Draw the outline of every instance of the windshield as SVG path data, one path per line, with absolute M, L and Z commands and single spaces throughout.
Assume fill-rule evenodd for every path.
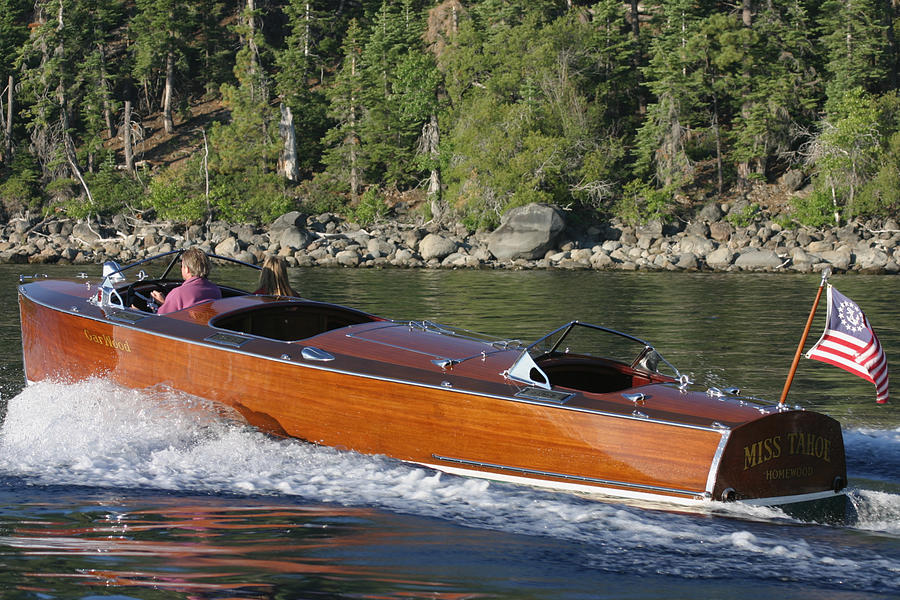
M 638 338 L 610 329 L 590 324 L 573 321 L 533 343 L 528 349 L 530 354 L 536 359 L 543 356 L 565 354 L 599 357 L 614 360 L 651 373 L 657 373 L 679 379 L 681 375 L 679 371 L 667 361 L 647 342 Z
M 126 282 L 131 283 L 144 280 L 181 279 L 180 260 L 184 250 L 176 250 L 161 254 L 124 266 L 120 265 L 113 261 L 106 262 L 103 266 L 103 277 L 109 277 L 113 283 Z M 260 267 L 237 260 L 211 254 L 207 254 L 212 266 L 241 266 L 258 271 Z

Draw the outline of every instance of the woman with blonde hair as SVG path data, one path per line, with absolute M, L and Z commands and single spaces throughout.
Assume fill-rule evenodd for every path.
M 254 292 L 257 294 L 285 296 L 298 296 L 291 286 L 288 278 L 286 262 L 281 256 L 269 255 L 265 259 L 259 277 L 258 289 Z

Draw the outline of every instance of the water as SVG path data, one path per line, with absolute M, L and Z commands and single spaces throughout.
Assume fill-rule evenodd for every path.
M 0 408 L 6 411 L 0 434 L 0 598 L 497 598 L 501 599 L 662 598 L 881 598 L 900 597 L 900 419 L 895 405 L 876 406 L 873 386 L 831 366 L 802 360 L 788 401 L 832 414 L 844 425 L 852 500 L 860 516 L 853 525 L 835 526 L 798 521 L 774 509 L 719 506 L 706 511 L 640 507 L 444 475 L 391 461 L 268 437 L 242 426 L 208 402 L 164 389 L 131 391 L 98 379 L 71 385 L 43 382 L 23 389 L 14 282 L 22 267 L 0 266 L 3 341 L 0 345 Z M 819 282 L 814 276 L 549 272 L 304 270 L 291 273 L 294 284 L 308 297 L 339 302 L 387 316 L 426 318 L 487 333 L 532 339 L 574 317 L 637 334 L 655 343 L 664 356 L 702 385 L 740 385 L 745 393 L 777 399 Z M 900 357 L 900 332 L 896 324 L 896 277 L 834 277 L 835 286 L 860 304 L 876 328 L 890 360 Z M 811 332 L 810 345 L 824 323 L 824 301 Z M 217 277 L 237 283 L 236 272 L 219 271 Z M 55 267 L 40 271 L 73 273 L 78 269 Z

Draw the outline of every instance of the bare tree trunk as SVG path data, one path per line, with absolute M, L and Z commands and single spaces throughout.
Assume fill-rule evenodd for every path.
M 283 144 L 278 163 L 278 173 L 291 181 L 299 181 L 299 172 L 296 148 L 296 135 L 291 108 L 284 101 L 280 105 L 281 119 L 279 125 L 279 132 Z
M 68 105 L 64 82 L 64 74 L 60 71 L 57 89 L 57 97 L 60 114 L 60 123 L 65 154 L 73 174 L 80 182 L 86 194 L 89 204 L 93 206 L 93 199 L 89 188 L 83 177 L 82 171 L 78 164 L 75 146 L 70 134 L 70 125 L 68 111 Z M 58 22 L 57 31 L 60 32 L 59 42 L 56 49 L 57 55 L 60 59 L 60 70 L 65 63 L 63 59 L 65 50 L 63 45 L 61 32 L 64 31 L 64 3 L 60 2 L 58 9 Z
M 884 15 L 884 24 L 886 28 L 887 41 L 890 67 L 888 80 L 890 89 L 896 89 L 898 84 L 898 53 L 897 42 L 893 25 L 895 15 L 894 4 L 893 0 L 885 0 Z
M 751 169 L 751 164 L 747 161 L 741 161 L 736 166 L 738 181 L 741 186 L 745 186 L 750 179 Z M 742 0 L 741 8 L 742 22 L 743 26 L 747 28 L 752 27 L 752 0 Z M 749 117 L 751 109 L 751 102 L 743 102 L 740 110 L 744 118 Z M 749 74 L 744 74 L 749 77 Z
M 98 45 L 100 56 L 100 83 L 104 90 L 103 107 L 104 118 L 109 138 L 113 138 L 116 133 L 113 120 L 112 109 L 110 101 L 110 92 L 108 79 L 105 65 L 106 55 L 104 46 L 100 44 Z
M 204 153 L 202 163 L 204 171 L 205 183 L 205 195 L 207 211 L 206 230 L 208 234 L 210 227 L 213 217 L 213 213 L 210 200 L 209 189 L 209 181 L 208 158 L 209 152 L 206 134 L 205 135 L 205 128 L 202 129 L 204 144 Z
M 718 116 L 718 98 L 714 94 L 713 99 L 714 110 L 713 113 L 713 125 L 715 137 L 716 151 L 717 181 L 717 191 L 719 196 L 722 196 L 724 186 L 723 177 L 722 147 Z
M 350 170 L 350 182 L 351 196 L 354 200 L 359 196 L 360 178 L 357 153 L 359 142 L 359 138 L 356 131 L 356 96 L 351 92 L 350 105 L 350 112 L 349 116 L 350 132 L 351 139 L 349 140 L 350 146 L 349 156 Z M 355 78 L 356 72 L 356 59 L 354 55 L 351 62 L 351 76 Z
M 132 141 L 131 119 L 132 113 L 132 105 L 130 100 L 125 100 L 123 132 L 123 144 L 126 169 L 132 176 L 135 172 L 133 152 Z
M 8 99 L 6 108 L 7 112 L 5 128 L 5 141 L 3 159 L 11 163 L 13 150 L 12 135 L 13 127 L 14 79 L 14 75 L 9 75 L 8 80 L 7 97 Z
M 174 87 L 175 63 L 175 57 L 173 49 L 168 51 L 166 61 L 166 75 L 163 108 L 164 129 L 167 134 L 174 134 L 174 124 L 172 114 L 172 99 Z
M 639 68 L 641 63 L 640 26 L 639 20 L 640 16 L 639 5 L 639 0 L 630 0 L 630 12 L 632 35 L 635 46 L 635 50 L 632 60 L 632 67 L 635 74 L 638 93 L 638 113 L 642 115 L 646 113 L 646 102 L 645 95 L 641 84 L 642 76 Z
M 311 12 L 311 7 L 309 2 L 306 2 L 305 7 L 305 12 L 304 25 L 305 29 L 304 36 L 304 57 L 308 58 L 310 55 L 310 40 L 311 32 L 310 34 Z
M 435 221 L 440 221 L 446 212 L 446 208 L 442 200 L 440 172 L 437 165 L 440 137 L 437 117 L 433 112 L 428 122 L 423 125 L 421 149 L 422 153 L 429 155 L 433 162 L 430 173 L 427 197 L 430 202 L 432 217 Z

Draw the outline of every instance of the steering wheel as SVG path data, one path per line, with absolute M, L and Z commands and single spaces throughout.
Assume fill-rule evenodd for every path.
M 155 312 L 159 305 L 150 293 L 146 294 L 138 290 L 136 284 L 132 286 L 131 293 L 145 304 L 146 310 L 150 312 Z M 151 291 L 158 291 L 164 295 L 167 293 L 166 288 L 161 284 L 153 282 L 141 282 L 140 285 L 142 290 L 150 289 Z

